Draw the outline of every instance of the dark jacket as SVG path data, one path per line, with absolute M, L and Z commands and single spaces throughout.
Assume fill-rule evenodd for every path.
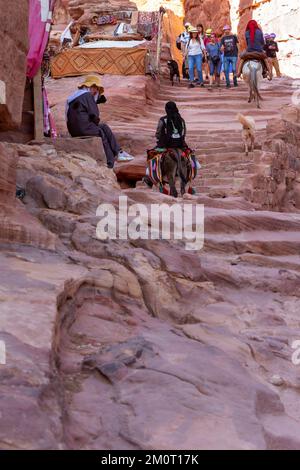
M 100 121 L 100 116 L 98 107 L 91 93 L 88 91 L 71 101 L 68 100 L 69 107 L 67 113 L 67 124 L 68 130 L 72 137 L 85 136 L 99 136 L 99 129 L 98 125 Z
M 161 117 L 158 123 L 156 134 L 157 143 L 157 147 L 164 148 L 178 148 L 185 147 L 186 145 L 185 141 L 186 133 L 186 125 L 184 120 L 182 118 L 182 123 L 183 131 L 181 137 L 173 139 L 174 138 L 168 138 L 167 133 L 167 116 L 162 116 L 164 117 Z
M 279 51 L 277 42 L 273 40 L 267 40 L 265 45 L 264 48 L 265 51 L 267 55 L 267 57 L 272 58 L 276 58 L 277 56 L 276 52 L 277 53 Z
M 263 52 L 263 48 L 265 43 L 263 34 L 261 30 L 259 29 L 258 28 L 255 32 L 254 42 L 255 43 L 251 44 L 250 37 L 250 32 L 248 31 L 247 30 L 245 34 L 247 45 L 247 51 L 250 52 Z

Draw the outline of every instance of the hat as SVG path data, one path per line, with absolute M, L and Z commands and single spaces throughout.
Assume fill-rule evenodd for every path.
M 231 30 L 231 26 L 230 25 L 226 25 L 223 27 L 223 31 L 230 31 Z
M 191 26 L 188 31 L 190 32 L 188 33 L 198 33 L 198 31 L 195 27 Z
M 187 22 L 183 25 L 186 27 L 192 26 L 191 25 L 191 23 Z
M 266 39 L 270 37 L 270 34 L 266 33 L 265 35 L 264 33 L 264 38 Z
M 211 30 L 210 28 L 206 30 L 206 35 L 210 35 L 212 32 L 212 28 Z
M 91 88 L 89 87 L 94 86 L 98 87 L 100 95 L 101 94 L 104 92 L 104 89 L 102 85 L 101 79 L 99 76 L 95 75 L 88 75 L 87 77 L 86 75 L 84 82 L 79 85 L 78 88 L 86 87 Z
M 276 37 L 276 34 L 275 33 L 271 33 L 270 35 L 269 33 L 269 37 L 273 39 L 277 38 Z

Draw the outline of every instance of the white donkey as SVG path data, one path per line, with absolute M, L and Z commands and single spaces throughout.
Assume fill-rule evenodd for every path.
M 248 83 L 249 89 L 249 93 L 250 91 L 248 102 L 251 103 L 254 99 L 256 102 L 257 108 L 260 108 L 260 100 L 263 99 L 259 92 L 260 84 L 263 78 L 263 73 L 262 75 L 263 70 L 261 62 L 257 60 L 248 60 L 243 66 L 242 72 L 244 81 Z

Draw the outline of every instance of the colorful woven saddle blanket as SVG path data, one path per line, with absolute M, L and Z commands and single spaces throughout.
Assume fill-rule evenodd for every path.
M 152 148 L 154 149 L 147 150 L 147 165 L 148 169 L 149 177 L 154 184 L 158 184 L 162 185 L 163 183 L 162 167 L 161 166 L 163 159 L 167 154 L 171 153 L 175 154 L 176 150 L 172 149 Z M 189 161 L 189 167 L 188 181 L 190 181 L 196 177 L 197 172 L 196 158 L 194 152 L 188 147 L 181 150 L 181 158 L 187 158 Z

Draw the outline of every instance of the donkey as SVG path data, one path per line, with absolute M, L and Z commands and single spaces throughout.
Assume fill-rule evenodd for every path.
M 259 89 L 260 83 L 263 78 L 263 68 L 261 62 L 256 60 L 248 60 L 243 66 L 243 71 L 242 69 L 243 77 L 244 81 L 248 84 L 249 88 L 249 96 L 248 103 L 251 103 L 254 99 L 256 102 L 257 108 L 260 108 L 260 100 L 264 100 L 260 94 Z
M 180 179 L 180 188 L 181 195 L 185 194 L 186 190 L 186 186 L 189 181 L 189 176 L 191 175 L 192 169 L 190 159 L 182 156 L 182 151 L 179 149 L 169 149 L 166 153 L 162 159 L 161 163 L 161 167 L 163 183 L 168 183 L 170 188 L 170 195 L 176 198 L 178 197 L 178 193 L 176 187 L 176 177 L 178 176 Z

